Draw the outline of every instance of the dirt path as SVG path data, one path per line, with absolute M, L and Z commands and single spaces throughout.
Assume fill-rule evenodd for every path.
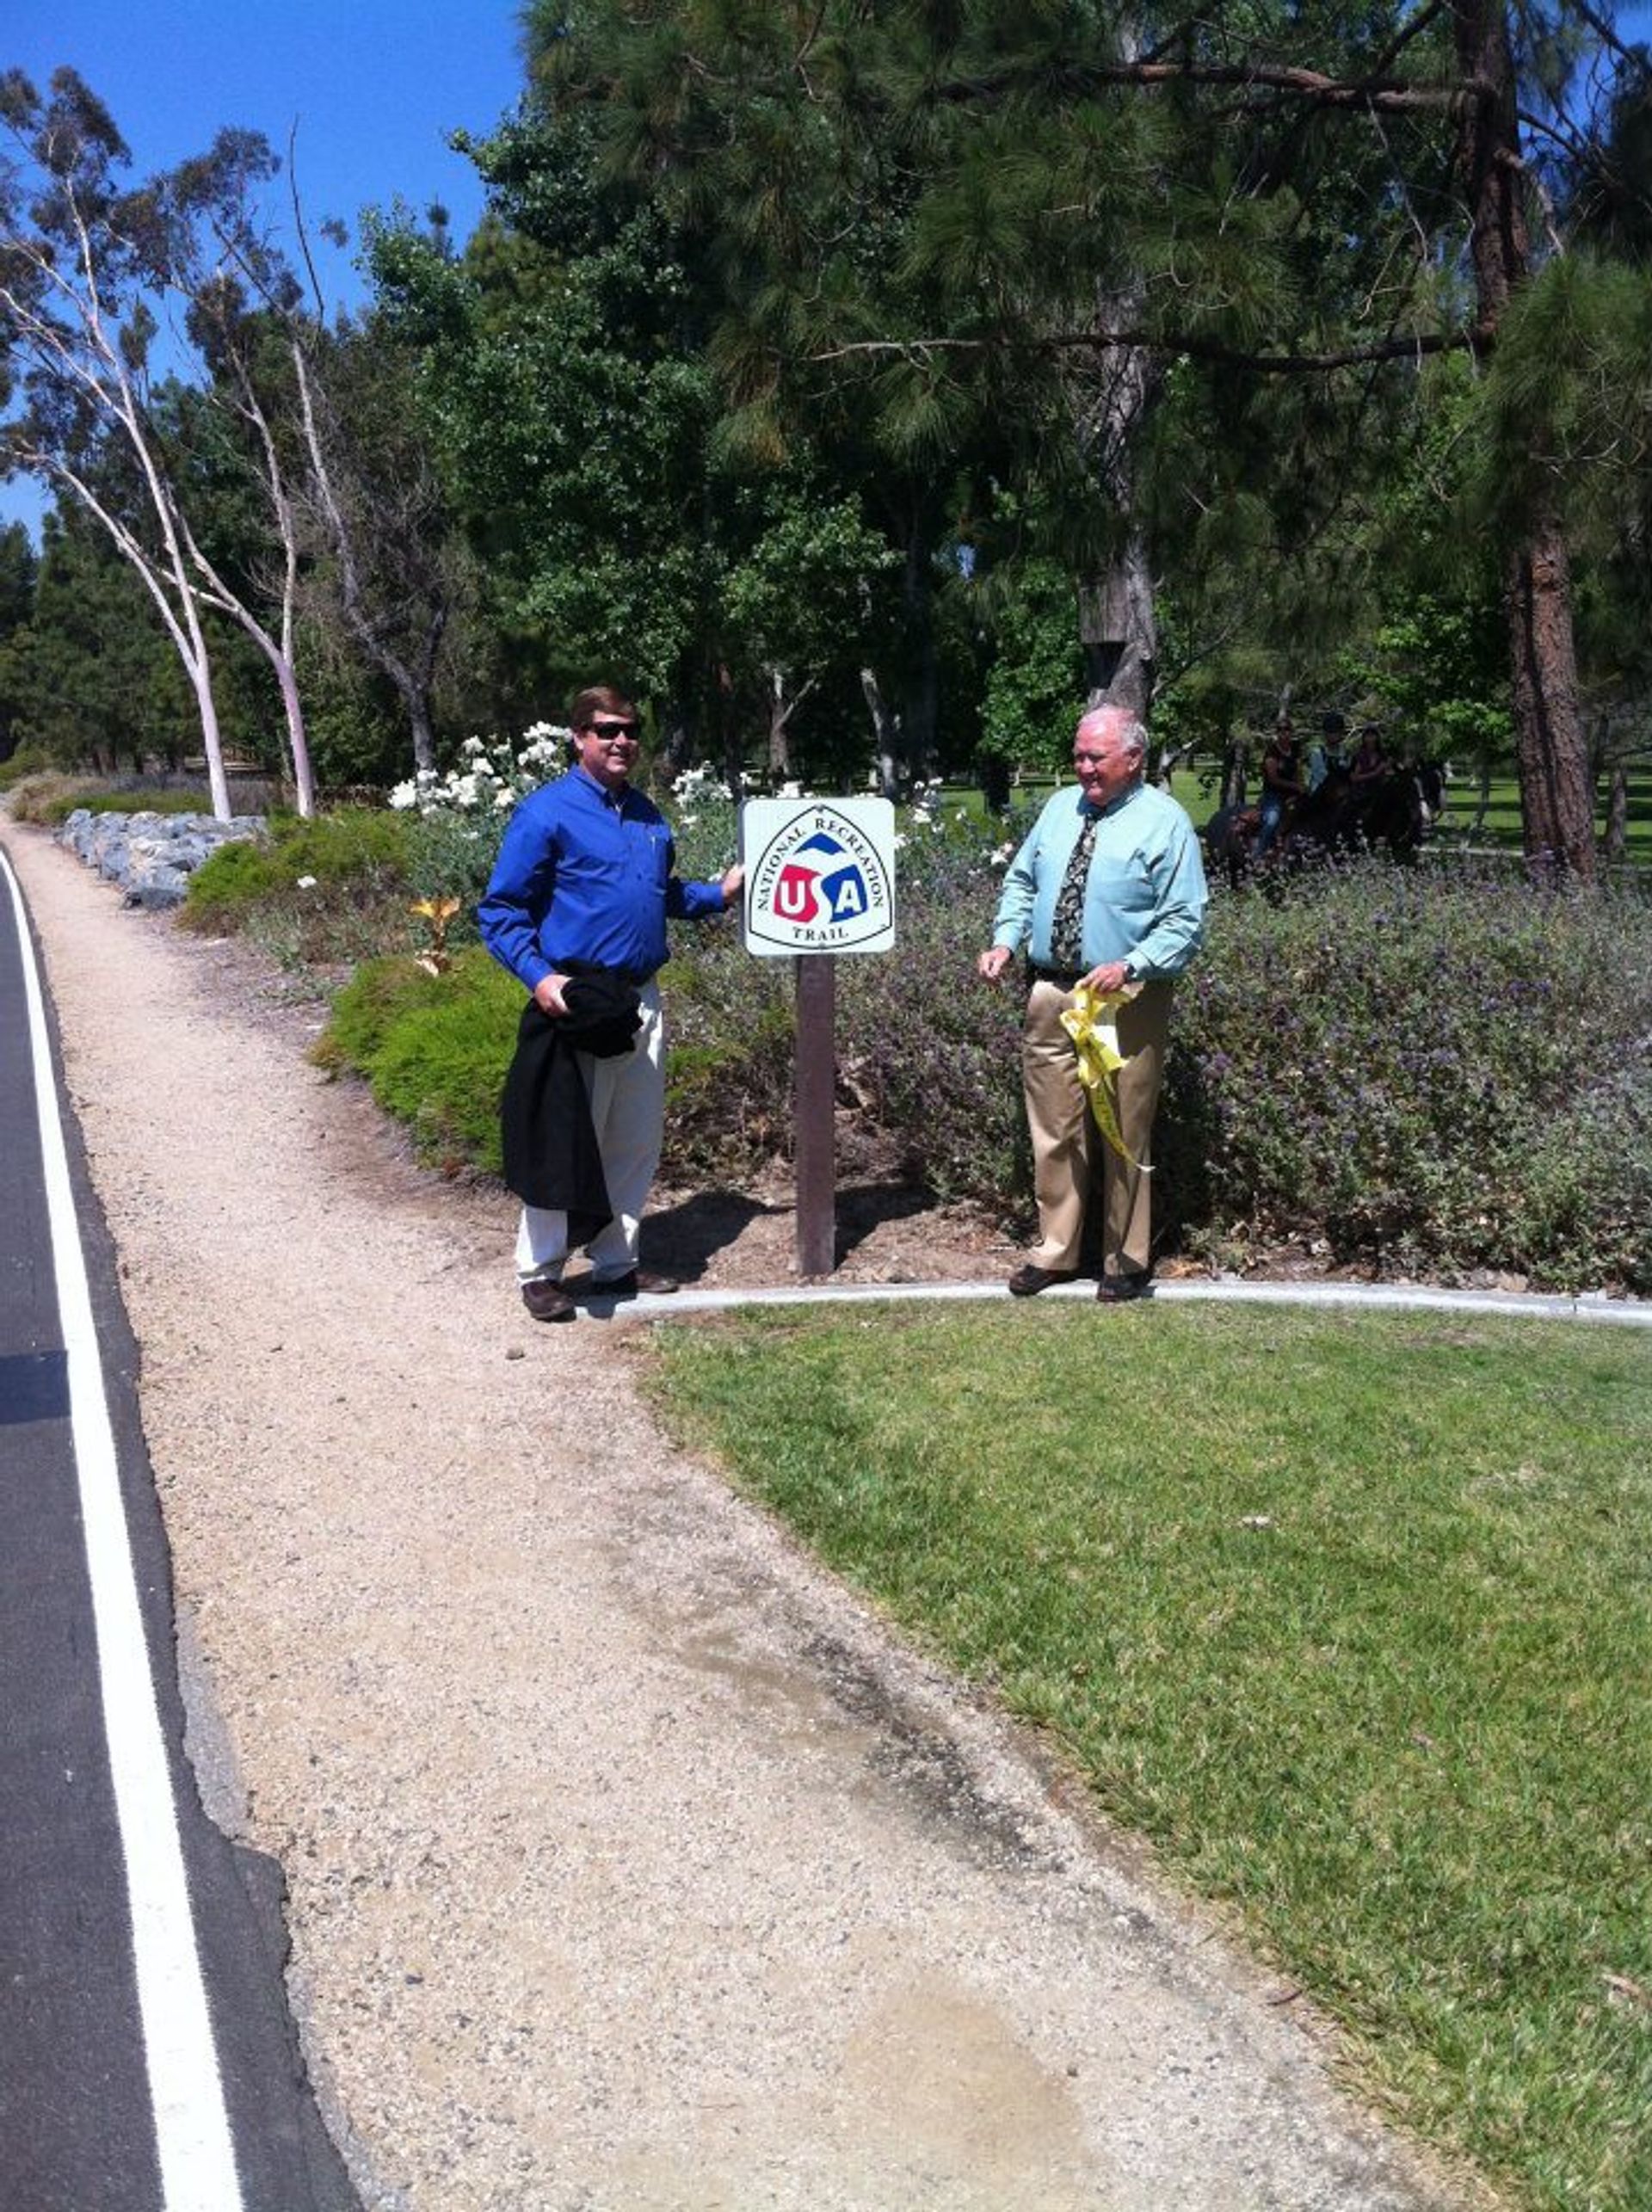
M 436 1187 L 405 1163 L 358 1092 L 324 1085 L 298 1053 L 306 1015 L 276 1013 L 231 959 L 134 915 L 62 853 L 9 823 L 3 829 L 43 939 L 69 1076 L 144 1356 L 143 1409 L 172 1545 L 208 1804 L 226 1827 L 279 1858 L 289 1886 L 294 2001 L 324 2104 L 373 2212 L 609 2212 L 609 2208 L 797 2208 L 797 2212 L 1422 2212 L 1482 2200 L 1428 2179 L 1327 2085 L 1323 2045 L 1282 1993 L 1063 1803 L 1025 1741 L 908 1654 L 766 1520 L 662 1443 L 630 1386 L 634 1327 L 533 1331 L 514 1297 L 501 1203 Z

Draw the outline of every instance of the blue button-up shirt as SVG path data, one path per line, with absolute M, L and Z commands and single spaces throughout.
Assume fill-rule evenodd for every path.
M 612 793 L 577 766 L 523 798 L 511 816 L 486 893 L 477 909 L 481 934 L 490 953 L 532 992 L 543 977 L 581 959 L 623 972 L 639 983 L 654 974 L 669 957 L 666 918 L 694 918 L 724 911 L 724 902 L 719 884 L 681 881 L 675 873 L 675 847 L 669 827 L 652 803 L 629 784 Z
M 1208 894 L 1196 834 L 1184 809 L 1156 786 L 1138 783 L 1100 811 L 1088 873 L 1081 933 L 1083 969 L 1125 959 L 1141 980 L 1174 977 L 1189 964 L 1199 946 Z M 1051 966 L 1051 931 L 1057 899 L 1083 821 L 1094 812 L 1076 785 L 1055 792 L 1008 868 L 992 940 L 1013 952 L 1026 945 L 1035 965 Z

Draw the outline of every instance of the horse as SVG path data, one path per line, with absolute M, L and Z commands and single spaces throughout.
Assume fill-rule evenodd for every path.
M 1316 791 L 1295 801 L 1262 866 L 1292 867 L 1367 850 L 1384 850 L 1395 860 L 1411 857 L 1444 809 L 1444 775 L 1436 763 L 1426 761 L 1396 769 L 1369 787 L 1353 787 L 1345 777 L 1332 776 Z M 1255 806 L 1231 804 L 1212 816 L 1201 833 L 1210 862 L 1224 868 L 1231 886 L 1237 889 L 1259 865 L 1254 852 L 1261 814 Z
M 1403 859 L 1413 854 L 1445 810 L 1445 779 L 1439 764 L 1426 761 L 1403 766 L 1379 780 L 1366 795 L 1349 794 L 1357 809 L 1348 825 L 1359 841 L 1369 847 L 1384 846 L 1392 858 Z

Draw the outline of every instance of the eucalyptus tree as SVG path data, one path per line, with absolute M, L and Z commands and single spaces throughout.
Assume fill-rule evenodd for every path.
M 231 811 L 213 683 L 212 657 L 177 502 L 148 412 L 148 361 L 159 328 L 150 302 L 153 207 L 146 194 L 124 190 L 120 176 L 131 157 L 108 111 L 72 71 L 58 71 L 46 101 L 18 71 L 0 78 L 0 122 L 10 144 L 0 176 L 0 323 L 20 407 L 4 424 L 4 467 L 33 472 L 93 514 L 141 580 L 188 673 L 199 718 L 215 813 L 226 819 Z M 144 513 L 120 514 L 101 499 L 94 480 L 100 450 L 109 441 L 123 442 L 136 466 Z
M 276 434 L 247 367 L 245 289 L 292 297 L 293 283 L 260 227 L 255 195 L 278 165 L 256 135 L 225 131 L 206 155 L 133 185 L 125 180 L 132 157 L 106 107 L 72 70 L 59 69 L 44 98 L 20 71 L 0 78 L 0 123 L 9 145 L 0 170 L 0 319 L 19 402 L 4 422 L 3 465 L 34 473 L 92 514 L 140 578 L 186 669 L 195 700 L 215 812 L 230 811 L 205 608 L 216 607 L 241 626 L 267 657 L 281 690 L 299 810 L 311 810 L 312 785 L 292 651 L 297 555 L 291 500 Z M 278 618 L 272 627 L 253 592 L 234 587 L 213 561 L 197 525 L 189 488 L 194 456 L 167 436 L 155 410 L 155 366 L 193 344 L 200 348 L 215 394 L 233 408 L 268 506 L 268 522 L 279 550 Z M 124 473 L 106 465 L 112 450 L 126 455 L 133 496 L 122 504 L 106 496 Z
M 475 582 L 429 441 L 418 425 L 416 365 L 406 347 L 372 320 L 314 332 L 291 350 L 305 466 L 302 496 L 316 555 L 308 576 L 308 603 L 314 617 L 342 632 L 363 660 L 389 684 L 407 721 L 416 771 L 434 771 L 437 761 L 436 693 L 455 621 L 470 604 Z

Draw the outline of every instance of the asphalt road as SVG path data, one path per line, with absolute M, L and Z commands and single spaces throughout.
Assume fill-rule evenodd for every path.
M 230 1844 L 203 1815 L 184 1753 L 168 1556 L 136 1404 L 136 1349 L 120 1304 L 114 1255 L 90 1190 L 58 1063 L 52 1022 L 15 877 L 0 855 L 0 2129 L 7 2212 L 344 2212 L 357 2202 L 311 2102 L 285 2000 L 280 1878 L 271 1861 Z

